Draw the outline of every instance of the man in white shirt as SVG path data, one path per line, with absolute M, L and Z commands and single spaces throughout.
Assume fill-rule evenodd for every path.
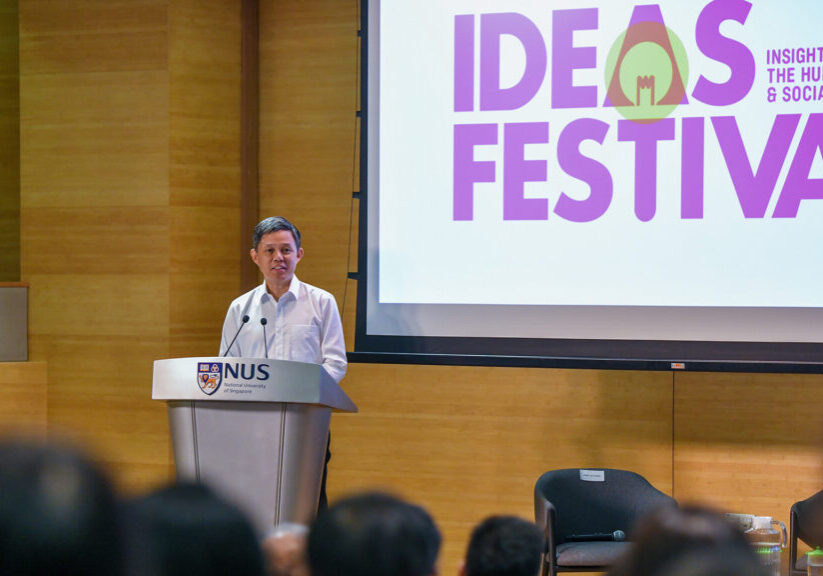
M 342 326 L 335 298 L 329 292 L 300 281 L 295 275 L 296 267 L 303 255 L 299 230 L 285 218 L 271 217 L 260 222 L 255 228 L 251 256 L 264 276 L 264 283 L 234 300 L 230 306 L 224 322 L 221 346 L 221 356 L 291 360 L 321 364 L 338 384 L 345 374 L 347 365 Z M 244 317 L 248 317 L 248 326 L 244 326 Z
M 254 230 L 251 257 L 262 273 L 264 283 L 234 300 L 229 307 L 224 323 L 220 350 L 221 356 L 289 360 L 320 364 L 337 383 L 346 373 L 347 361 L 341 320 L 335 299 L 329 292 L 300 281 L 295 275 L 296 266 L 303 256 L 300 231 L 283 217 L 269 217 L 258 223 Z M 325 491 L 326 471 L 324 470 L 320 504 L 321 509 L 325 507 Z M 327 462 L 331 456 L 327 449 Z

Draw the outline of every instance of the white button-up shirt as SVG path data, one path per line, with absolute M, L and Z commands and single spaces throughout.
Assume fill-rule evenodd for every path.
M 338 384 L 346 373 L 347 361 L 341 320 L 335 299 L 329 292 L 302 282 L 295 276 L 292 280 L 288 291 L 277 302 L 266 289 L 265 282 L 232 302 L 225 318 L 220 349 L 221 356 L 252 358 L 268 358 L 320 364 Z M 242 318 L 246 315 L 250 316 L 248 322 L 243 326 Z M 267 319 L 265 326 L 261 325 L 261 318 Z M 237 333 L 237 339 L 228 348 Z

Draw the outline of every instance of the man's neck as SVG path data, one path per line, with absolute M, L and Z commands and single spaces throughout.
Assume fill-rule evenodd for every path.
M 283 285 L 278 286 L 274 286 L 267 281 L 266 282 L 266 289 L 269 294 L 277 301 L 286 293 L 289 291 L 291 280 Z

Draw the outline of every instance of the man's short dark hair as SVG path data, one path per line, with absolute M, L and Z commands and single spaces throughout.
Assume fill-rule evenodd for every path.
M 512 516 L 493 516 L 486 519 L 475 528 L 471 536 L 466 557 L 465 576 L 537 576 L 540 570 L 540 563 L 544 545 L 544 538 L 542 532 L 534 523 Z
M 319 515 L 310 529 L 308 541 L 308 557 L 312 576 L 430 576 L 436 572 L 436 563 L 441 541 L 441 536 L 430 515 L 422 508 L 390 495 L 379 493 L 367 493 L 342 499 Z
M 296 250 L 301 248 L 301 235 L 297 227 L 285 218 L 277 216 L 266 218 L 257 224 L 254 230 L 253 237 L 253 244 L 252 248 L 256 250 L 263 236 L 270 233 L 284 230 L 291 232 L 294 238 Z

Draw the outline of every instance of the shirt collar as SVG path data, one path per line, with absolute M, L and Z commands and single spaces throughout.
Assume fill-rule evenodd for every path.
M 301 286 L 301 282 L 295 274 L 292 278 L 288 292 L 284 296 L 290 293 L 293 297 L 295 301 L 298 299 L 300 284 Z
M 288 291 L 281 297 L 280 301 L 282 302 L 284 297 L 288 297 L 289 293 L 296 302 L 298 298 L 300 286 L 302 283 L 295 274 L 292 278 Z M 259 288 L 261 292 L 261 297 L 260 295 L 261 302 L 270 299 L 274 301 L 273 296 L 268 291 L 266 287 L 265 278 Z

